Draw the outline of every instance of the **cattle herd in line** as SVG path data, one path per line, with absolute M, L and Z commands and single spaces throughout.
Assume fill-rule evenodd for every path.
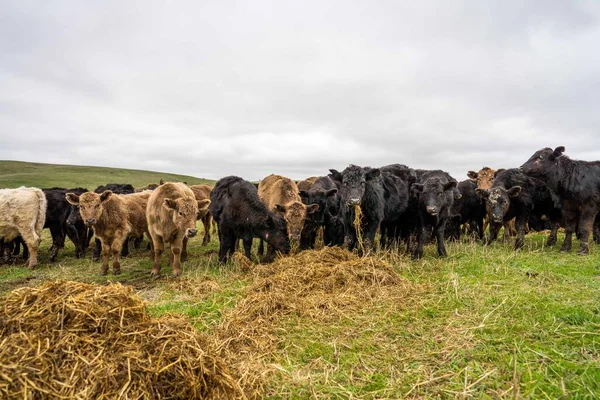
M 266 261 L 271 261 L 277 252 L 287 254 L 294 248 L 305 249 L 314 247 L 318 231 L 322 228 L 324 244 L 367 252 L 373 248 L 376 234 L 380 232 L 380 245 L 384 248 L 400 248 L 403 242 L 414 259 L 422 258 L 424 245 L 432 238 L 436 240 L 438 256 L 446 256 L 445 239 L 459 237 L 463 230 L 488 243 L 496 239 L 502 225 L 505 235 L 516 234 L 514 249 L 522 248 L 527 230 L 551 230 L 546 244 L 555 245 L 559 226 L 565 228 L 565 238 L 560 251 L 570 251 L 574 231 L 580 240 L 579 254 L 588 254 L 590 236 L 593 231 L 595 242 L 600 242 L 600 162 L 573 160 L 564 154 L 564 147 L 540 149 L 520 167 L 493 171 L 486 167 L 477 172 L 469 171 L 467 180 L 458 182 L 445 171 L 413 169 L 399 163 L 376 168 L 351 165 L 340 172 L 331 168 L 328 175 L 296 182 L 280 175 L 270 175 L 256 185 L 236 176 L 228 176 L 217 181 L 214 187 L 173 182 L 150 185 L 137 191 L 130 184 L 108 184 L 90 192 L 85 188 L 65 189 L 61 188 L 43 189 L 32 188 L 0 189 L 0 253 L 4 261 L 20 253 L 21 244 L 30 269 L 36 265 L 42 229 L 49 228 L 52 236 L 51 261 L 55 260 L 67 236 L 74 242 L 77 257 L 83 257 L 92 235 L 97 238 L 93 258 L 102 257 L 101 274 L 107 274 L 111 255 L 113 274 L 120 274 L 120 256 L 127 256 L 130 238 L 138 246 L 145 234 L 151 239 L 154 255 L 152 275 L 160 275 L 161 257 L 166 245 L 170 246 L 169 259 L 175 277 L 181 274 L 181 263 L 187 259 L 187 240 L 197 234 L 196 222 L 201 219 L 205 232 L 203 244 L 209 243 L 212 223 L 216 223 L 220 242 L 219 261 L 224 262 L 233 254 L 241 239 L 246 257 L 250 258 L 253 239 L 260 238 L 259 255 Z M 489 224 L 489 234 L 483 236 Z

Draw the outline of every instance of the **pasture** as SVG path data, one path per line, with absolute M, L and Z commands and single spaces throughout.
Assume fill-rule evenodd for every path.
M 411 261 L 408 256 L 382 252 L 363 259 L 366 264 L 389 263 L 401 280 L 397 288 L 374 288 L 358 303 L 342 299 L 362 294 L 355 292 L 361 287 L 342 284 L 310 312 L 292 307 L 294 291 L 284 292 L 291 304 L 277 297 L 268 300 L 270 317 L 259 321 L 247 335 L 261 345 L 249 346 L 239 356 L 260 364 L 263 396 L 271 398 L 487 398 L 596 398 L 600 393 L 600 266 L 596 245 L 588 258 L 544 248 L 545 236 L 537 234 L 528 236 L 524 250 L 514 253 L 511 243 L 496 243 L 487 247 L 468 241 L 449 244 L 447 259 L 436 258 L 434 245 L 427 245 L 423 261 Z M 217 238 L 202 248 L 198 239 L 190 240 L 191 258 L 184 264 L 182 277 L 176 281 L 169 277 L 170 267 L 163 268 L 164 278 L 151 280 L 151 252 L 142 247 L 123 260 L 122 275 L 98 276 L 99 263 L 89 259 L 74 259 L 74 247 L 68 240 L 56 263 L 48 264 L 49 235 L 45 232 L 40 258 L 41 265 L 31 272 L 24 265 L 0 266 L 0 295 L 19 287 L 38 285 L 47 280 L 69 280 L 98 283 L 117 282 L 133 286 L 154 316 L 170 313 L 184 315 L 201 332 L 210 334 L 226 325 L 234 310 L 251 295 L 253 286 L 265 277 L 260 268 L 239 258 L 224 267 L 216 263 Z
M 434 245 L 426 245 L 423 260 L 413 261 L 401 251 L 380 251 L 362 258 L 340 249 L 319 249 L 280 259 L 271 265 L 252 264 L 240 256 L 224 266 L 217 263 L 218 239 L 216 234 L 207 246 L 201 246 L 202 224 L 198 224 L 199 234 L 189 242 L 190 256 L 179 279 L 170 278 L 171 269 L 163 256 L 163 277 L 151 279 L 152 253 L 144 244 L 122 260 L 122 275 L 99 276 L 99 262 L 91 261 L 91 248 L 84 259 L 75 259 L 75 249 L 69 239 L 54 264 L 49 262 L 50 234 L 45 229 L 37 268 L 30 270 L 19 260 L 15 265 L 0 265 L 0 297 L 24 286 L 38 286 L 53 279 L 102 284 L 117 282 L 132 286 L 136 294 L 145 301 L 151 316 L 183 315 L 202 335 L 219 337 L 235 359 L 230 359 L 231 365 L 253 389 L 247 392 L 267 398 L 355 398 L 360 399 L 411 398 L 600 398 L 600 247 L 592 243 L 590 256 L 559 253 L 557 248 L 546 248 L 546 234 L 528 234 L 522 251 L 513 252 L 513 241 L 485 246 L 467 239 L 447 244 L 448 258 L 438 259 Z M 0 172 L 0 186 L 86 186 L 91 189 L 107 182 L 127 182 L 139 186 L 171 177 L 167 174 L 146 175 L 133 171 L 94 176 L 72 167 L 63 167 L 63 175 L 53 168 L 31 166 L 23 176 L 17 164 Z M 207 182 L 178 176 L 190 184 Z

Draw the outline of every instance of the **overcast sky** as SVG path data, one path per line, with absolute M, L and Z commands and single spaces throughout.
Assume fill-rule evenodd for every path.
M 331 167 L 341 170 L 350 163 L 372 166 L 401 163 L 417 168 L 444 169 L 460 180 L 466 179 L 466 172 L 488 165 L 494 168 L 519 166 L 540 148 L 564 145 L 571 159 L 600 160 L 600 1 L 542 0 L 454 1 L 289 1 L 285 0 L 223 1 L 44 1 L 4 0 L 0 4 L 0 159 L 155 170 L 215 179 L 234 174 L 255 181 L 273 172 L 297 179 L 326 174 Z

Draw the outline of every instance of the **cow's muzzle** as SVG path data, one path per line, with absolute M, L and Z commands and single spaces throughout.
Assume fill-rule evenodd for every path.
M 92 225 L 96 222 L 95 218 L 90 218 L 92 219 L 86 219 L 85 223 L 86 223 L 87 226 L 91 226 Z
M 438 208 L 437 207 L 429 206 L 426 209 L 429 214 L 434 216 L 438 214 L 439 212 Z
M 194 237 L 197 233 L 197 229 L 188 229 L 186 232 L 186 236 L 189 238 Z
M 355 206 L 360 205 L 360 199 L 358 198 L 350 198 L 349 200 L 348 198 L 347 205 L 350 206 Z

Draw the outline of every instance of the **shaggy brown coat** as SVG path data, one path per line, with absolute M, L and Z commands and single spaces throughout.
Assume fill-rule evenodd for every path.
M 203 246 L 209 243 L 211 239 L 211 225 L 213 221 L 212 217 L 207 207 L 206 211 L 203 209 L 198 212 L 197 220 L 201 220 L 204 228 L 205 233 L 203 239 L 202 244 Z M 203 200 L 210 199 L 210 194 L 212 190 L 212 186 L 201 184 L 199 185 L 193 185 L 189 186 L 194 193 L 196 200 L 200 201 Z M 184 240 L 184 251 L 182 254 L 182 261 L 185 261 L 185 258 L 187 258 L 186 250 L 186 246 L 187 240 Z
M 294 181 L 289 178 L 273 174 L 264 178 L 258 185 L 258 194 L 260 199 L 266 204 L 269 209 L 278 213 L 283 217 L 286 223 L 288 235 L 293 246 L 299 244 L 301 234 L 307 215 L 318 210 L 319 204 L 314 204 L 306 205 L 302 203 L 298 187 Z
M 0 189 L 0 240 L 10 241 L 21 235 L 29 250 L 29 268 L 33 268 L 38 262 L 37 258 L 39 247 L 41 240 L 41 233 L 45 223 L 46 216 L 47 200 L 45 195 L 42 190 L 35 188 L 20 187 L 15 189 Z
M 101 275 L 105 275 L 108 270 L 109 253 L 113 253 L 113 271 L 115 275 L 120 274 L 120 265 L 119 256 L 124 243 L 130 236 L 138 236 L 148 233 L 148 229 L 145 216 L 146 205 L 150 196 L 151 191 L 121 195 L 114 194 L 111 190 L 107 190 L 100 194 L 88 192 L 79 196 L 73 193 L 65 194 L 70 204 L 79 205 L 79 212 L 86 225 L 93 227 L 95 236 L 100 240 L 102 248 L 102 256 Z
M 299 191 L 309 191 L 315 182 L 319 177 L 317 176 L 313 176 L 298 182 L 297 185 Z
M 197 234 L 196 219 L 200 209 L 207 210 L 210 203 L 208 199 L 197 201 L 193 192 L 186 184 L 167 182 L 153 191 L 148 202 L 146 213 L 148 225 L 154 248 L 154 260 L 152 275 L 158 278 L 161 269 L 160 260 L 166 244 L 170 244 L 171 252 L 169 261 L 173 266 L 173 275 L 178 277 L 181 273 L 181 255 L 184 237 L 190 238 Z

